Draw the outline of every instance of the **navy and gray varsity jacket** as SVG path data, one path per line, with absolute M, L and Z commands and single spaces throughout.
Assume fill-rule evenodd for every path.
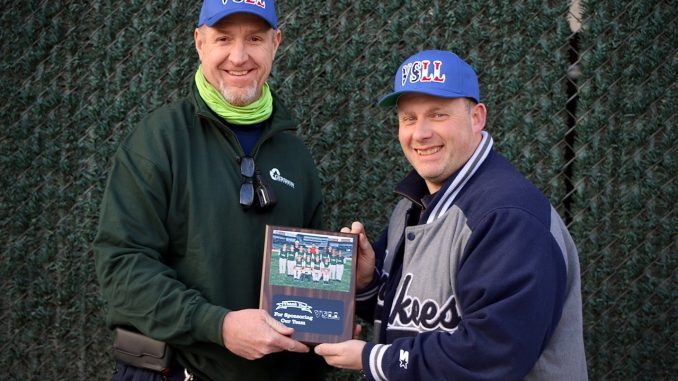
M 357 311 L 363 318 L 374 321 L 375 343 L 367 343 L 362 354 L 364 372 L 370 380 L 550 380 L 587 380 L 587 373 L 583 339 L 579 263 L 575 245 L 558 214 L 541 192 L 518 172 L 505 158 L 493 150 L 491 137 L 484 132 L 482 142 L 470 160 L 433 195 L 429 195 L 423 179 L 413 170 L 395 189 L 403 197 L 394 209 L 386 233 L 373 245 L 378 258 L 375 281 L 357 296 Z

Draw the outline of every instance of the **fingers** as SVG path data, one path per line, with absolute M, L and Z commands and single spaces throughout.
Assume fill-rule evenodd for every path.
M 371 253 L 372 249 L 371 245 L 370 243 L 366 235 L 367 234 L 361 233 L 359 236 L 359 243 L 358 241 L 361 250 L 370 251 Z
M 340 231 L 343 233 L 364 234 L 365 234 L 365 230 L 363 225 L 362 223 L 358 221 L 354 221 L 349 229 L 349 227 L 342 227 Z
M 314 348 L 314 352 L 319 355 L 324 357 L 327 356 L 332 356 L 337 354 L 337 350 L 336 349 L 337 345 L 335 344 L 319 344 Z
M 268 314 L 266 314 L 265 319 L 266 323 L 271 327 L 277 332 L 283 335 L 287 336 L 291 336 L 294 331 L 294 329 L 286 326 L 279 321 L 275 319 Z
M 364 227 L 362 223 L 358 221 L 354 221 L 351 226 L 351 230 L 352 232 L 357 234 L 361 233 L 365 233 L 365 231 Z
M 286 326 L 274 319 L 266 312 L 262 310 L 248 309 L 247 310 L 233 311 L 229 312 L 224 319 L 222 331 L 224 346 L 233 353 L 249 360 L 257 359 L 271 353 L 287 350 L 295 352 L 309 352 L 308 346 L 289 337 L 295 331 L 291 328 Z
M 351 228 L 345 227 L 341 228 L 341 232 L 346 233 L 351 233 L 359 235 L 359 244 L 361 249 L 366 250 L 371 250 L 371 246 L 368 239 L 365 229 L 364 225 L 358 221 L 354 221 L 351 226 Z
M 305 353 L 310 351 L 310 348 L 306 345 L 300 342 L 290 339 L 288 340 L 290 341 L 289 345 L 285 344 L 286 346 L 286 350 L 290 352 L 292 352 Z
M 345 342 L 333 344 L 321 344 L 315 347 L 314 352 L 323 357 L 329 365 L 344 369 L 350 369 L 357 370 L 362 369 L 361 353 L 365 345 L 365 341 L 355 340 L 350 340 Z
M 375 254 L 367 236 L 364 225 L 358 221 L 354 221 L 349 229 L 348 227 L 342 227 L 341 232 L 346 233 L 359 234 L 358 243 L 358 252 L 356 278 L 356 286 L 358 289 L 362 289 L 368 286 L 372 281 L 374 276 Z
M 294 329 L 286 326 L 279 321 L 275 319 L 268 314 L 266 314 L 266 322 L 271 328 L 282 336 L 277 337 L 275 342 L 271 343 L 281 350 L 286 350 L 292 352 L 307 352 L 310 350 L 308 346 L 298 341 L 292 339 L 287 336 L 292 336 Z
M 341 228 L 341 232 L 346 233 L 351 233 L 359 235 L 358 243 L 361 250 L 366 250 L 370 251 L 372 250 L 364 225 L 358 221 L 354 221 L 351 226 L 351 228 L 345 227 Z
M 353 338 L 355 339 L 359 338 L 360 335 L 362 331 L 362 327 L 360 324 L 356 324 L 354 328 Z

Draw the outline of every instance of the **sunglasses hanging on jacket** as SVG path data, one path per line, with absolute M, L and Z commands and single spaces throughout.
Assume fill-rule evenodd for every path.
M 254 205 L 257 210 L 265 210 L 274 206 L 277 201 L 275 194 L 272 188 L 263 181 L 252 157 L 247 156 L 239 157 L 242 179 L 240 193 L 240 203 L 243 208 L 247 209 Z

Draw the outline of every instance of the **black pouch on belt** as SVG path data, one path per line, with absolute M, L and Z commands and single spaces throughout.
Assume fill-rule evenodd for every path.
M 136 367 L 162 372 L 167 371 L 171 368 L 172 356 L 172 350 L 165 342 L 159 341 L 130 330 L 119 327 L 115 329 L 114 350 L 114 358 Z

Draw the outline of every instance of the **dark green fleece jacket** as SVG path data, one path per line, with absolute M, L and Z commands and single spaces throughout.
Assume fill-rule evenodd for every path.
M 313 228 L 322 228 L 320 181 L 313 160 L 300 138 L 294 134 L 295 126 L 288 112 L 274 95 L 274 115 L 266 122 L 253 153 L 257 168 L 265 182 L 274 189 L 278 202 L 271 210 L 260 212 L 253 208 L 244 210 L 239 203 L 239 191 L 242 180 L 238 158 L 244 154 L 234 134 L 208 108 L 193 85 L 192 96 L 160 108 L 142 120 L 120 146 L 115 156 L 102 203 L 99 228 L 94 244 L 96 271 L 108 307 L 107 324 L 111 327 L 122 325 L 134 327 L 146 335 L 170 343 L 177 351 L 177 360 L 205 380 L 298 380 L 310 359 L 298 354 L 284 353 L 269 355 L 260 360 L 249 361 L 233 355 L 223 346 L 221 328 L 225 314 L 230 310 L 258 308 L 265 229 L 266 224 Z

